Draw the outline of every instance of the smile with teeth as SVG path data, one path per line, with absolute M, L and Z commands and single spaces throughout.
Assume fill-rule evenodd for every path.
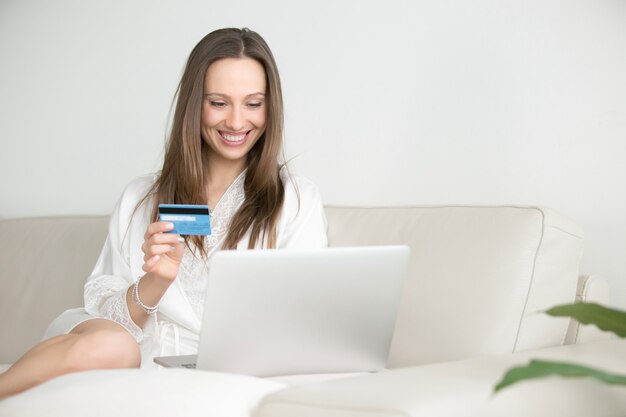
M 221 132 L 222 131 L 219 132 L 222 138 L 228 142 L 235 143 L 243 142 L 249 132 L 249 131 L 244 132 L 236 134 Z

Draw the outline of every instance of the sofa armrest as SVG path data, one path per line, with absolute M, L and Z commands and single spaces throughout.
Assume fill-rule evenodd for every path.
M 593 275 L 583 275 L 579 276 L 576 298 L 576 302 L 591 302 L 604 305 L 608 305 L 610 301 L 609 287 L 605 278 L 599 275 L 591 274 Z M 611 333 L 606 332 L 599 330 L 595 325 L 582 325 L 574 319 L 571 319 L 565 339 L 563 344 L 571 344 L 589 342 L 588 341 L 609 339 L 613 337 Z

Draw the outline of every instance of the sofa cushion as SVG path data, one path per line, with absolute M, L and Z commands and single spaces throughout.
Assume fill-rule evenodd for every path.
M 249 417 L 261 398 L 270 393 L 284 388 L 283 384 L 245 376 L 179 369 L 142 370 L 134 369 L 105 370 L 74 373 L 57 378 L 0 402 L 0 417 L 31 417 L 50 416 L 67 417 L 100 416 L 169 417 L 173 416 L 200 417 Z
M 477 358 L 385 371 L 377 374 L 288 388 L 268 395 L 261 401 L 256 417 L 421 417 L 425 416 L 466 417 L 555 417 L 624 416 L 626 409 L 626 390 L 620 386 L 609 386 L 591 379 L 570 379 L 554 377 L 524 382 L 508 387 L 494 395 L 494 387 L 511 367 L 526 364 L 531 358 L 578 363 L 626 375 L 626 340 L 612 340 L 544 349 L 537 351 Z
M 366 208 L 344 207 L 327 207 L 329 245 L 335 246 L 397 244 L 408 244 L 412 251 L 408 277 L 402 297 L 388 363 L 390 368 L 461 359 L 478 355 L 506 353 L 561 344 L 566 332 L 568 320 L 547 317 L 539 312 L 557 304 L 572 302 L 575 298 L 579 264 L 582 248 L 582 231 L 567 219 L 548 209 L 537 207 L 449 207 Z

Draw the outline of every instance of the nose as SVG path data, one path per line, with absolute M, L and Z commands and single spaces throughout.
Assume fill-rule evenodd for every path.
M 242 130 L 244 127 L 244 115 L 242 110 L 237 106 L 233 106 L 231 111 L 226 121 L 228 129 L 236 132 Z

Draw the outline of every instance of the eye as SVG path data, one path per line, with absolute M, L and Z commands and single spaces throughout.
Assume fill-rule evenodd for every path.
M 226 103 L 222 101 L 210 100 L 209 103 L 212 106 L 218 108 L 222 108 L 226 106 Z
M 248 103 L 248 106 L 254 108 L 259 108 L 263 106 L 263 102 L 259 101 L 260 102 L 252 102 Z

